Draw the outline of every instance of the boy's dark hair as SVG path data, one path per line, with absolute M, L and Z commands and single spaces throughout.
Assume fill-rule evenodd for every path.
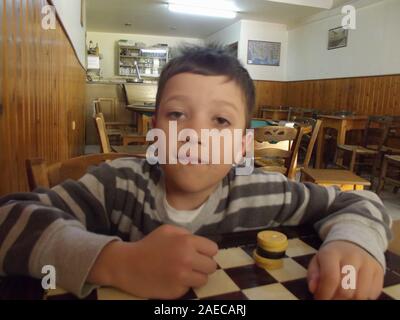
M 229 80 L 235 81 L 242 91 L 245 98 L 247 108 L 246 117 L 246 125 L 248 129 L 250 125 L 250 121 L 253 111 L 255 103 L 255 91 L 254 84 L 247 70 L 242 65 L 237 58 L 232 55 L 228 50 L 221 46 L 216 44 L 210 44 L 206 46 L 185 46 L 180 49 L 180 55 L 170 60 L 161 73 L 158 83 L 158 89 L 156 99 L 156 105 L 158 108 L 167 81 L 176 75 L 183 73 L 190 73 L 209 76 L 227 76 Z

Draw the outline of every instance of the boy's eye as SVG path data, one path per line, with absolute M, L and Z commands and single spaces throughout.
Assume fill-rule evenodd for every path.
M 173 120 L 178 120 L 180 119 L 185 115 L 181 112 L 173 111 L 175 112 L 170 112 L 167 114 L 168 118 L 172 119 Z
M 228 120 L 222 117 L 218 117 L 217 116 L 216 121 L 219 124 L 217 125 L 224 126 L 230 126 L 231 124 Z

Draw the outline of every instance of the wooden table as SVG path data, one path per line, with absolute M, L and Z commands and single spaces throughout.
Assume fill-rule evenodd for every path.
M 151 126 L 151 118 L 154 113 L 155 113 L 156 109 L 154 103 L 136 103 L 138 104 L 127 105 L 126 108 L 131 111 L 135 112 L 137 115 L 137 131 L 138 135 L 146 135 Z
M 321 241 L 311 226 L 300 226 L 296 227 L 279 227 L 273 229 L 285 233 L 289 240 L 289 246 L 284 259 L 283 268 L 278 270 L 265 270 L 256 266 L 252 257 L 254 251 L 256 247 L 257 230 L 217 235 L 209 235 L 208 237 L 219 245 L 220 250 L 214 258 L 220 268 L 214 274 L 210 276 L 208 284 L 198 290 L 190 290 L 182 299 L 206 299 L 211 298 L 217 300 L 238 300 L 255 299 L 260 300 L 291 299 L 310 300 L 312 296 L 307 288 L 307 268 L 310 261 L 321 245 Z M 40 284 L 40 280 L 23 277 L 0 278 L 0 300 L 5 299 L 11 300 L 18 299 L 41 300 L 77 300 L 74 296 L 65 292 L 45 293 Z M 387 268 L 385 276 L 385 287 L 379 299 L 400 299 L 400 256 L 393 251 L 386 252 Z M 85 300 L 124 299 L 136 299 L 134 297 L 115 289 L 107 288 L 101 288 L 92 292 Z M 142 301 L 138 303 L 146 303 Z
M 273 125 L 277 125 L 277 122 L 274 121 L 270 119 L 260 118 L 252 118 L 251 121 L 251 129 L 255 129 L 256 128 L 269 126 Z
M 146 157 L 147 145 L 128 145 L 126 146 L 111 146 L 112 150 L 115 152 L 120 153 L 127 154 L 139 157 Z
M 311 182 L 319 185 L 326 186 L 330 186 L 334 185 L 339 186 L 342 191 L 359 190 L 363 190 L 367 186 L 371 185 L 370 181 L 364 179 L 351 172 L 352 171 L 342 170 L 320 169 L 302 168 L 302 182 Z
M 337 130 L 337 144 L 345 144 L 346 136 L 347 131 L 354 130 L 360 130 L 365 129 L 367 123 L 368 117 L 366 116 L 348 116 L 344 117 L 340 116 L 318 116 L 322 121 L 321 127 L 318 135 L 317 144 L 316 167 L 321 169 L 324 165 L 323 160 L 326 129 L 331 128 Z
M 261 107 L 259 111 L 260 113 L 261 118 L 271 119 L 275 121 L 283 120 L 287 120 L 288 118 L 289 110 L 283 109 L 275 109 L 268 107 Z

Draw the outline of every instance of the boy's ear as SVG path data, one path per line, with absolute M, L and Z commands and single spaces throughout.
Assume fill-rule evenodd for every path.
M 246 134 L 242 136 L 241 145 L 241 155 L 237 154 L 235 158 L 235 163 L 241 163 L 246 156 L 246 151 L 253 147 L 254 139 L 253 140 L 254 136 L 253 135 L 247 132 L 246 133 Z
M 242 138 L 242 154 L 244 158 L 246 155 L 246 150 L 252 148 L 254 143 L 254 135 L 248 132 L 246 132 L 246 133 Z

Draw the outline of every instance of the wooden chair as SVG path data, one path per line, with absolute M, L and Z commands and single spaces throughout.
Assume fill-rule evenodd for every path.
M 314 115 L 315 111 L 314 109 L 306 108 L 302 108 L 290 107 L 289 110 L 288 117 L 288 121 L 295 121 L 296 118 L 312 118 Z
M 382 191 L 386 182 L 392 183 L 395 187 L 396 192 L 400 186 L 400 155 L 385 155 L 384 158 L 379 179 L 378 185 L 376 191 L 377 194 L 379 195 Z M 389 175 L 389 169 L 393 169 L 390 176 Z
M 370 181 L 369 181 L 358 176 L 354 173 L 350 171 L 346 170 L 324 169 L 320 169 L 302 168 L 301 182 L 311 182 L 323 186 L 337 186 L 343 191 L 363 190 L 365 187 L 369 187 L 371 185 Z
M 383 155 L 385 154 L 389 154 L 400 155 L 400 116 L 395 116 L 387 118 L 390 120 L 390 124 L 388 126 L 388 132 L 386 140 L 384 144 L 381 148 L 382 156 L 382 161 L 383 159 Z M 373 144 L 369 144 L 368 143 L 367 148 L 375 150 L 378 150 L 379 146 L 380 145 Z
M 104 153 L 109 153 L 114 152 L 123 153 L 140 156 L 146 155 L 147 145 L 139 145 L 115 146 L 111 146 L 107 135 L 106 130 L 105 123 L 103 115 L 100 113 L 95 116 L 94 120 L 99 138 L 101 150 Z
M 299 153 L 302 151 L 305 153 L 304 160 L 302 164 L 298 166 L 298 170 L 302 168 L 308 168 L 312 157 L 314 148 L 322 122 L 322 120 L 318 120 L 311 118 L 300 118 L 294 117 L 293 120 L 297 125 L 305 127 L 304 132 L 303 138 L 301 142 Z
M 122 137 L 123 133 L 129 132 L 133 132 L 130 123 L 126 122 L 106 121 L 106 117 L 103 109 L 102 104 L 110 100 L 112 106 L 110 110 L 112 111 L 108 110 L 108 117 L 115 118 L 114 111 L 114 101 L 111 99 L 104 98 L 100 98 L 93 101 L 94 109 L 94 114 L 102 114 L 105 124 L 106 129 L 106 133 L 109 139 L 115 137 L 120 141 Z
M 290 179 L 295 179 L 297 158 L 301 140 L 304 133 L 304 127 L 294 128 L 278 126 L 269 126 L 267 127 L 257 128 L 254 130 L 255 150 L 254 149 L 256 166 L 261 167 L 263 170 L 268 171 L 279 172 L 285 175 Z M 276 143 L 288 140 L 293 142 L 288 150 L 283 150 L 273 146 Z M 267 146 L 264 142 L 270 143 Z M 261 144 L 257 146 L 256 142 Z
M 85 174 L 90 166 L 95 166 L 107 161 L 110 161 L 118 158 L 127 157 L 132 157 L 132 155 L 127 154 L 110 153 L 106 154 L 96 154 L 81 156 L 64 161 L 48 165 L 45 160 L 37 158 L 33 159 L 28 159 L 26 162 L 26 166 L 29 188 L 32 191 L 38 187 L 50 188 L 55 186 L 68 179 L 78 180 Z
M 127 122 L 114 122 L 106 121 L 104 113 L 101 107 L 101 102 L 108 99 L 101 98 L 94 101 L 95 114 L 101 114 L 105 123 L 106 131 L 108 137 L 116 136 L 120 142 L 122 140 L 122 145 L 129 145 L 130 143 L 141 144 L 146 144 L 146 138 L 144 135 L 140 135 L 133 129 L 131 124 Z
M 294 118 L 297 117 L 303 117 L 303 113 L 301 108 L 291 107 L 289 107 L 288 112 L 288 117 L 287 121 L 294 121 Z
M 151 129 L 152 125 L 152 118 L 143 116 L 142 119 L 141 124 L 139 129 L 143 134 L 136 133 L 130 132 L 123 132 L 122 135 L 122 143 L 125 147 L 126 146 L 133 143 L 134 144 L 146 144 L 146 136 L 147 132 Z M 146 134 L 144 134 L 145 131 Z
M 354 172 L 356 170 L 356 166 L 363 166 L 367 165 L 372 167 L 372 178 L 379 163 L 379 154 L 382 150 L 383 146 L 386 142 L 393 118 L 385 116 L 369 116 L 367 124 L 364 133 L 361 145 L 342 145 L 338 144 L 335 159 L 335 164 L 339 167 L 347 169 Z M 379 132 L 379 140 L 376 149 L 368 148 L 369 143 L 374 137 L 373 133 L 377 131 Z M 346 153 L 350 154 L 351 158 L 349 166 L 347 167 L 343 165 L 343 159 Z M 362 157 L 373 160 L 369 162 L 363 161 L 358 161 Z
M 141 144 L 145 143 L 145 138 L 147 133 L 152 127 L 152 118 L 149 114 L 143 113 L 137 111 L 132 108 L 133 104 L 138 103 L 138 101 L 132 101 L 133 96 L 134 97 L 143 103 L 143 107 L 148 107 L 153 105 L 153 97 L 156 92 L 148 91 L 148 88 L 142 88 L 141 92 L 138 97 L 138 92 L 129 94 L 126 84 L 121 84 L 123 96 L 126 106 L 127 110 L 134 111 L 133 115 L 136 120 L 136 132 L 126 132 L 122 137 L 123 145 L 127 145 L 133 143 L 137 143 Z

